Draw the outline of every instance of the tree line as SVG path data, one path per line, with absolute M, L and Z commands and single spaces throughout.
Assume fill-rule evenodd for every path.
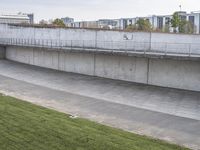
M 182 19 L 178 13 L 179 12 L 175 12 L 173 15 L 171 20 L 160 29 L 158 28 L 153 28 L 149 20 L 147 19 L 140 18 L 135 24 L 131 25 L 129 25 L 126 29 L 126 31 L 149 31 L 147 32 L 155 31 L 166 32 L 170 32 L 170 27 L 173 31 L 171 32 L 178 33 L 186 33 L 191 34 L 195 32 L 195 26 L 192 22 L 185 20 L 187 19 Z
M 146 19 L 140 18 L 135 24 L 129 25 L 128 26 L 125 30 L 128 31 L 142 31 L 149 32 L 153 31 L 166 32 L 183 33 L 193 34 L 194 33 L 196 29 L 195 25 L 191 22 L 186 20 L 187 19 L 182 19 L 178 13 L 179 12 L 175 12 L 172 17 L 167 24 L 163 25 L 164 26 L 160 29 L 161 28 L 153 28 L 153 27 L 148 19 Z M 48 24 L 50 24 L 54 26 L 61 27 L 66 27 L 66 25 L 64 24 L 63 20 L 56 18 L 58 19 L 53 20 L 49 20 L 48 22 L 44 20 L 41 20 L 39 24 L 44 26 L 48 26 Z

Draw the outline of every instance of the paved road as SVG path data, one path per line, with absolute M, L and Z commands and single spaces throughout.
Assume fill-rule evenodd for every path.
M 98 78 L 66 73 L 15 63 L 9 61 L 1 60 L 0 63 L 0 92 L 6 93 L 13 96 L 18 97 L 36 104 L 55 109 L 64 112 L 76 115 L 105 124 L 124 129 L 133 132 L 147 135 L 166 140 L 196 149 L 200 149 L 200 119 L 199 115 L 200 109 L 199 103 L 200 92 L 194 92 L 148 86 L 119 81 Z

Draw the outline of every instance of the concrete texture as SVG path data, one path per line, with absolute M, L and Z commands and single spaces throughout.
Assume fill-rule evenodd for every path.
M 0 75 L 6 76 L 15 79 L 24 81 L 33 84 L 58 90 L 72 93 L 89 97 L 93 98 L 102 99 L 102 100 L 116 103 L 126 105 L 158 112 L 160 112 L 177 116 L 200 120 L 200 92 L 196 92 L 180 90 L 150 86 L 143 85 L 127 82 L 100 78 L 69 73 L 59 72 L 55 70 L 51 70 L 17 63 L 4 60 L 0 60 Z
M 89 75 L 94 75 L 94 54 L 90 54 L 84 53 L 86 54 L 80 53 L 68 53 L 53 51 L 48 51 L 43 49 L 31 48 L 11 47 L 7 47 L 6 53 L 6 57 L 7 59 L 19 62 L 33 65 L 48 68 L 64 71 L 77 73 Z
M 112 55 L 95 53 L 89 53 L 83 52 L 75 53 L 71 52 L 57 51 L 53 49 L 28 48 L 26 47 L 16 47 L 8 46 L 6 49 L 6 59 L 10 60 L 47 68 L 68 72 L 76 73 L 107 78 L 127 81 L 146 84 L 167 87 L 189 90 L 196 91 L 200 91 L 200 66 L 200 61 L 186 60 L 176 60 L 164 58 L 163 59 L 151 58 L 134 57 L 128 56 Z
M 95 69 L 95 76 L 113 79 L 116 79 L 121 80 L 134 82 L 147 84 L 147 69 L 148 59 L 144 58 L 140 58 L 123 56 L 116 56 L 100 54 L 96 54 Z
M 94 30 L 88 29 L 71 29 L 49 28 L 45 28 L 23 27 L 10 25 L 6 25 L 2 24 L 0 27 L 0 32 L 1 38 L 27 39 L 53 40 L 54 43 L 61 41 L 59 40 L 68 41 L 74 41 L 72 44 L 75 47 L 82 47 L 83 45 L 86 47 L 109 49 L 118 50 L 133 50 L 137 49 L 139 51 L 159 51 L 181 53 L 189 53 L 200 54 L 200 35 L 175 34 L 158 33 L 140 32 L 135 32 L 113 31 Z M 85 43 L 82 43 L 84 39 Z M 114 44 L 108 43 L 113 42 Z M 71 43 L 67 44 L 71 45 Z
M 6 54 L 6 52 L 5 47 L 0 47 L 0 59 L 4 59 Z
M 3 60 L 0 60 L 0 92 L 6 94 L 26 100 L 30 102 L 63 112 L 82 117 L 108 125 L 126 130 L 132 132 L 146 135 L 165 140 L 192 148 L 197 150 L 200 149 L 200 117 L 199 119 L 200 107 L 200 92 L 193 92 L 171 89 L 155 87 L 151 86 L 139 85 L 126 82 L 110 80 L 60 72 L 52 70 L 35 67 L 27 65 L 19 64 Z M 165 114 L 160 112 L 165 111 Z M 184 117 L 177 117 L 179 116 L 186 116 Z M 197 118 L 195 119 L 188 119 L 190 118 Z M 156 111 L 150 111 L 154 109 Z M 141 108 L 148 107 L 145 109 Z
M 151 48 L 152 50 L 156 50 L 165 49 L 167 53 L 168 52 L 172 52 L 189 53 L 193 53 L 200 54 L 200 35 L 196 35 L 180 34 L 175 34 L 157 33 L 152 33 L 151 36 Z M 158 43 L 166 43 L 162 45 Z
M 166 59 L 150 59 L 149 66 L 149 84 L 152 85 L 162 86 L 164 85 L 166 87 L 182 88 L 197 91 L 199 90 L 200 92 L 200 61 L 181 61 Z

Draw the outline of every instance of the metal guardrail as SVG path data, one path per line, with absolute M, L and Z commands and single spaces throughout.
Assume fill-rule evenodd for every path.
M 95 51 L 108 51 L 117 52 L 119 52 L 117 51 L 129 53 L 127 52 L 135 53 L 165 55 L 186 56 L 190 57 L 197 56 L 195 57 L 200 57 L 200 44 L 190 43 L 166 43 L 150 42 L 152 43 L 147 42 L 125 41 L 100 41 L 78 40 L 66 40 L 40 39 L 36 39 L 4 38 L 0 38 L 0 44 L 3 45 L 23 46 L 34 47 L 50 48 L 67 50 L 69 49 L 73 50 L 74 49 L 88 50 Z

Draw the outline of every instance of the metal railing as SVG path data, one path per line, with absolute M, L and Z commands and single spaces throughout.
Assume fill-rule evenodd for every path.
M 81 50 L 100 51 L 124 52 L 128 53 L 138 53 L 147 54 L 168 55 L 173 55 L 177 56 L 181 55 L 190 57 L 196 55 L 194 56 L 200 57 L 200 44 L 196 43 L 172 43 L 148 42 L 126 41 L 101 41 L 79 40 L 67 40 L 45 39 L 34 39 L 12 38 L 0 38 L 0 44 L 3 45 L 23 46 L 34 47 L 50 48 L 66 50 L 73 50 L 77 49 Z

